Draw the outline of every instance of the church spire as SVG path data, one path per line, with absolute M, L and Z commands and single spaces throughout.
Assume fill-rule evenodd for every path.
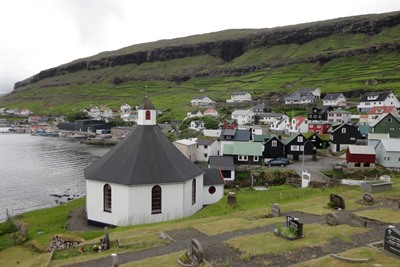
M 137 124 L 140 125 L 156 125 L 156 110 L 153 104 L 150 99 L 146 96 L 147 97 L 143 100 L 142 104 L 139 105 L 138 109 L 138 113 Z

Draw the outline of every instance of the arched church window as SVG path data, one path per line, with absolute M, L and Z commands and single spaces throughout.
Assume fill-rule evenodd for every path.
M 196 202 L 196 179 L 193 179 L 192 182 L 192 204 L 193 206 Z
M 150 120 L 151 118 L 151 114 L 150 110 L 146 110 L 145 116 L 146 118 L 146 120 Z
M 162 191 L 160 186 L 157 185 L 152 188 L 152 214 L 157 214 L 161 213 L 162 201 Z
M 103 188 L 103 208 L 105 212 L 111 212 L 111 202 L 112 204 L 111 195 L 111 186 L 109 184 L 105 184 Z

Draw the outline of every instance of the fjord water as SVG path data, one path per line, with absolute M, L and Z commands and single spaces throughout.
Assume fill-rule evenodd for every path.
M 54 206 L 73 198 L 81 197 L 85 195 L 85 182 L 83 172 L 84 168 L 106 153 L 110 148 L 85 145 L 75 141 L 71 141 L 59 138 L 49 137 L 33 136 L 29 134 L 10 134 L 0 133 L 0 223 L 6 219 L 6 212 L 7 208 L 10 215 L 14 215 L 33 210 Z

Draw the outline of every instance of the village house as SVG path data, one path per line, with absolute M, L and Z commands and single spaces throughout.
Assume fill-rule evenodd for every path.
M 297 134 L 292 136 L 282 141 L 285 145 L 285 151 L 286 157 L 292 160 L 298 161 L 301 157 L 302 160 L 310 159 L 315 160 L 316 158 L 316 147 L 304 137 L 304 135 L 300 133 Z
M 328 119 L 328 113 L 329 111 L 333 111 L 333 108 L 330 106 L 322 106 L 320 107 L 313 107 L 309 113 L 308 114 L 308 118 L 311 122 L 311 120 L 323 121 L 327 121 Z
M 205 126 L 203 121 L 201 120 L 195 120 L 191 121 L 189 127 L 187 128 L 197 131 L 201 131 L 205 129 Z
M 235 92 L 231 94 L 231 98 L 226 100 L 226 102 L 230 103 L 235 102 L 239 102 L 250 101 L 252 100 L 251 95 L 249 92 L 245 91 L 243 92 Z
M 214 103 L 215 102 L 208 97 L 206 96 L 197 96 L 192 99 L 190 103 L 193 106 L 207 106 Z
M 372 133 L 389 133 L 391 139 L 392 138 L 400 138 L 400 117 L 396 117 L 390 113 L 389 113 L 382 117 L 369 124 L 369 132 Z
M 196 162 L 197 161 L 196 154 L 197 149 L 197 145 L 196 141 L 191 140 L 187 139 L 183 139 L 175 141 L 173 143 L 178 150 L 188 159 L 192 162 Z
M 230 120 L 225 120 L 222 126 L 223 129 L 236 129 L 238 128 L 238 124 L 236 120 L 232 119 Z
M 323 106 L 327 106 L 344 107 L 346 104 L 346 99 L 343 93 L 335 93 L 333 94 L 327 94 L 323 99 Z
M 258 115 L 259 117 L 259 123 L 261 124 L 265 124 L 270 125 L 275 122 L 281 120 L 282 118 L 286 118 L 288 121 L 288 116 L 284 114 L 274 113 L 270 112 L 272 113 L 262 113 Z
M 218 117 L 219 115 L 219 114 L 216 110 L 212 108 L 209 108 L 207 109 L 203 112 L 204 116 L 211 116 Z
M 333 123 L 331 123 L 324 121 L 309 121 L 308 127 L 308 131 L 311 131 L 317 134 L 327 134 L 332 124 Z
M 320 99 L 321 93 L 320 89 L 318 88 L 305 88 L 301 89 L 296 92 L 289 94 L 288 95 L 284 97 L 285 104 L 308 104 L 313 103 L 315 99 Z
M 346 160 L 348 167 L 352 168 L 357 167 L 369 167 L 373 168 L 375 167 L 375 163 L 376 155 L 374 147 L 370 146 L 350 145 L 349 145 L 346 150 Z
M 237 121 L 238 125 L 253 124 L 254 122 L 254 112 L 250 109 L 246 110 L 236 110 L 232 112 L 231 117 L 232 119 Z
M 289 135 L 297 135 L 297 133 L 304 133 L 308 131 L 308 121 L 305 117 L 301 116 L 296 116 L 298 117 L 293 118 L 289 124 L 288 125 L 286 130 Z
M 390 137 L 388 133 L 380 134 L 369 133 L 367 139 L 367 145 L 370 146 L 376 147 L 380 141 L 380 140 L 385 139 L 389 139 Z
M 375 151 L 376 151 L 377 159 L 377 163 L 383 166 L 383 167 L 390 168 L 400 169 L 400 139 L 392 138 L 387 138 L 385 139 L 381 139 L 376 146 Z
M 220 170 L 222 174 L 225 181 L 231 181 L 235 180 L 235 165 L 232 156 L 211 156 L 210 155 L 208 164 L 209 168 L 214 168 Z
M 197 145 L 196 156 L 197 162 L 208 162 L 210 156 L 215 156 L 219 154 L 219 150 L 220 146 L 218 141 L 210 139 L 206 140 L 197 139 L 199 140 L 196 141 Z
M 264 141 L 263 144 L 264 147 L 263 152 L 263 156 L 264 160 L 269 159 L 277 158 L 286 157 L 285 149 L 285 145 L 283 143 L 279 138 L 275 136 L 271 136 L 271 137 Z
M 371 92 L 364 94 L 361 98 L 360 102 L 357 106 L 358 111 L 363 112 L 368 112 L 372 107 L 379 106 L 395 106 L 398 110 L 400 107 L 400 102 L 394 93 L 390 91 L 385 91 L 387 92 Z
M 233 142 L 230 144 L 224 144 L 222 154 L 223 152 L 223 156 L 232 156 L 234 161 L 235 165 L 262 165 L 262 156 L 263 144 L 259 142 Z
M 227 145 L 231 145 L 236 141 L 248 143 L 252 140 L 252 132 L 246 129 L 222 129 L 221 134 L 219 138 L 220 144 L 220 155 L 224 155 L 222 153 L 224 150 L 224 146 Z
M 318 134 L 314 132 L 311 131 L 306 133 L 302 135 L 307 139 L 318 149 L 325 149 L 329 147 L 329 134 Z
M 260 115 L 264 113 L 271 113 L 271 111 L 272 111 L 270 107 L 269 107 L 265 104 L 263 103 L 261 103 L 255 106 L 256 107 L 251 108 L 254 114 Z
M 270 123 L 270 131 L 274 133 L 284 133 L 285 131 L 289 126 L 289 117 L 285 115 L 280 118 L 276 118 L 275 120 Z
M 200 112 L 202 111 L 197 110 L 196 111 L 188 112 L 186 118 L 202 117 L 204 115 Z
M 129 104 L 125 103 L 125 104 L 120 106 L 120 109 L 121 113 L 124 113 L 132 110 L 132 108 Z
M 328 111 L 327 121 L 331 123 L 350 123 L 351 121 L 351 116 L 352 114 L 350 112 L 342 110 L 330 110 L 332 111 Z
M 156 111 L 151 101 L 147 97 L 138 108 L 138 119 L 136 129 L 132 131 L 120 142 L 101 158 L 85 169 L 86 189 L 86 205 L 88 224 L 117 226 L 159 222 L 191 216 L 198 211 L 206 204 L 210 204 L 219 200 L 223 195 L 223 187 L 224 181 L 214 176 L 205 175 L 205 171 L 199 168 L 184 156 L 167 138 L 156 124 Z
M 354 124 L 343 123 L 343 124 L 336 125 L 332 125 L 332 127 L 327 131 L 330 135 L 330 148 L 332 152 L 338 152 L 343 149 L 346 149 L 349 145 L 353 145 L 356 144 L 357 139 L 361 139 L 362 138 L 361 134 L 358 129 L 358 126 Z
M 385 116 L 389 113 L 390 113 L 396 117 L 400 117 L 399 113 L 396 108 L 395 106 L 375 106 L 377 107 L 372 107 L 368 112 L 368 124 L 370 124 L 377 120 Z

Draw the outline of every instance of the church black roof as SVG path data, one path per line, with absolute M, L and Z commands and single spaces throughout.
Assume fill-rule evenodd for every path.
M 156 125 L 138 125 L 136 129 L 130 133 L 118 144 L 105 155 L 84 170 L 85 179 L 127 185 L 136 185 L 159 184 L 174 183 L 185 182 L 205 172 L 199 168 L 183 155 L 161 131 Z M 142 107 L 146 108 L 146 104 Z
M 210 168 L 212 169 L 208 169 L 204 170 L 207 172 L 204 175 L 204 180 L 203 184 L 206 185 L 216 185 L 225 184 L 225 183 L 224 179 L 220 170 L 216 168 Z

